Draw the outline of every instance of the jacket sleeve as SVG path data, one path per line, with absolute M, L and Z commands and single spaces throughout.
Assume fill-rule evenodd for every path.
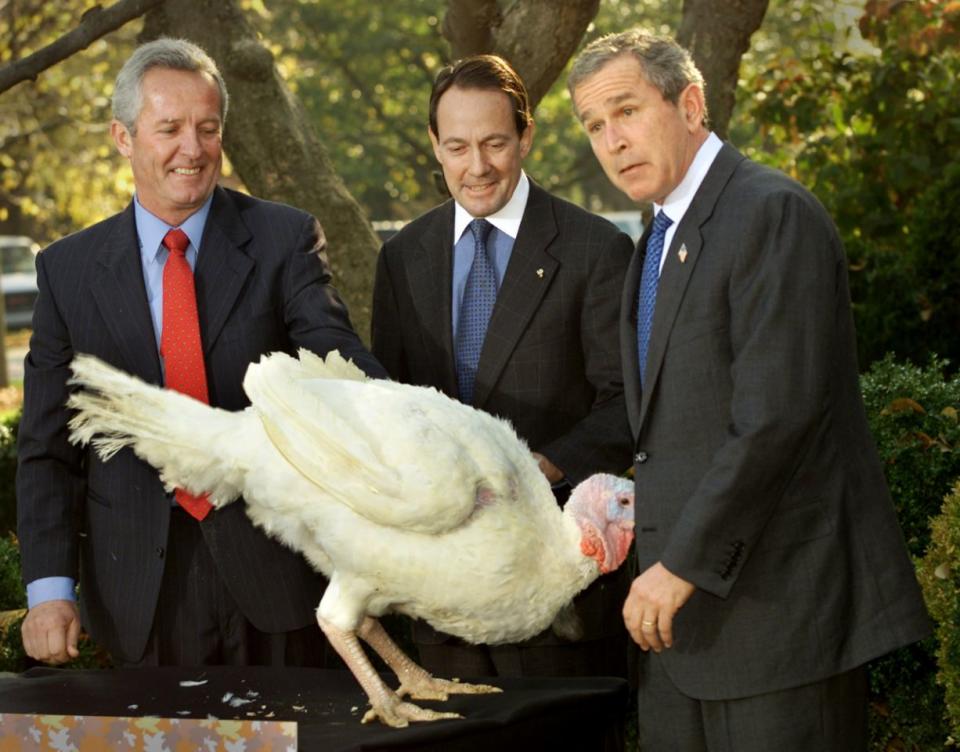
M 346 307 L 331 282 L 332 277 L 326 255 L 326 240 L 319 222 L 307 214 L 295 248 L 290 255 L 284 281 L 284 314 L 291 340 L 297 345 L 321 354 L 337 349 L 346 358 L 352 359 L 367 375 L 378 378 L 386 377 L 386 371 L 365 346 L 351 324 Z
M 730 326 L 712 336 L 729 339 L 713 348 L 719 359 L 713 369 L 717 405 L 725 420 L 723 440 L 691 496 L 686 501 L 661 557 L 666 568 L 716 596 L 726 597 L 791 483 L 804 473 L 804 463 L 823 441 L 822 427 L 830 422 L 830 404 L 838 377 L 831 365 L 842 360 L 837 349 L 853 345 L 838 333 L 846 329 L 840 321 L 850 310 L 842 278 L 845 261 L 839 239 L 826 211 L 810 195 L 795 189 L 773 191 L 750 206 L 741 206 L 745 218 L 738 238 L 724 240 L 737 249 L 727 280 L 723 280 Z
M 630 465 L 632 441 L 625 404 L 619 344 L 619 309 L 623 282 L 634 248 L 629 236 L 616 232 L 600 250 L 587 282 L 580 318 L 580 333 L 586 378 L 594 389 L 595 397 L 590 411 L 567 432 L 539 450 L 561 470 L 574 486 L 594 472 L 623 473 Z
M 409 379 L 409 370 L 406 364 L 400 315 L 396 296 L 394 283 L 389 266 L 387 249 L 384 245 L 379 253 L 374 286 L 371 328 L 371 346 L 374 355 L 382 364 L 392 379 L 406 383 Z
M 52 256 L 47 250 L 37 257 L 38 296 L 36 301 L 29 352 L 25 361 L 23 411 L 18 433 L 17 512 L 23 579 L 25 583 L 51 576 L 78 578 L 78 545 L 79 527 L 86 490 L 86 484 L 82 464 L 85 451 L 68 441 L 68 412 L 65 406 L 68 392 L 69 365 L 73 356 L 71 340 L 53 295 L 49 268 Z

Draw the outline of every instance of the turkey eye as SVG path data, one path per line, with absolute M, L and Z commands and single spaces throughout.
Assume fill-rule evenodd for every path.
M 626 497 L 620 497 L 618 500 L 620 506 L 625 507 L 629 505 L 629 499 Z

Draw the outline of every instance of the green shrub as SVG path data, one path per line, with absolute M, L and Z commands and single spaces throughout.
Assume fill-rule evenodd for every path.
M 936 635 L 939 645 L 936 651 L 939 668 L 937 678 L 945 693 L 947 718 L 953 738 L 960 738 L 960 632 L 957 627 L 960 623 L 960 481 L 944 501 L 941 514 L 932 522 L 932 543 L 918 570 L 928 608 L 936 623 Z
M 960 474 L 960 377 L 944 378 L 946 361 L 933 358 L 926 368 L 897 362 L 889 355 L 877 363 L 860 379 L 872 434 L 877 444 L 902 529 L 911 555 L 918 558 L 924 555 L 930 539 L 929 520 L 938 514 L 944 497 Z
M 957 411 L 960 406 L 960 377 L 944 377 L 945 361 L 933 358 L 926 368 L 896 362 L 889 355 L 877 363 L 860 379 L 868 416 L 907 545 L 915 561 L 923 555 L 930 543 L 930 520 L 938 513 L 943 499 L 960 473 L 960 425 Z M 871 664 L 871 749 L 879 751 L 893 749 L 914 751 L 941 750 L 949 733 L 943 718 L 944 689 L 936 683 L 938 642 L 933 638 L 900 650 Z

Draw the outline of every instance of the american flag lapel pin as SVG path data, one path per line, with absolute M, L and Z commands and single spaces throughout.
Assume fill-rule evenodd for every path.
M 688 253 L 685 243 L 682 243 L 680 248 L 678 252 L 678 257 L 681 264 L 685 263 Z

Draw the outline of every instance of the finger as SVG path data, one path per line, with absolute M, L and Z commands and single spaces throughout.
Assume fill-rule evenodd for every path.
M 79 655 L 78 642 L 81 629 L 80 622 L 76 619 L 72 619 L 69 625 L 67 633 L 67 645 L 66 647 L 69 658 L 77 658 Z
M 653 615 L 642 617 L 640 624 L 640 630 L 643 640 L 641 646 L 644 650 L 648 650 L 652 648 L 655 652 L 659 652 L 661 645 L 657 628 L 657 617 Z
M 49 627 L 46 632 L 47 652 L 47 656 L 43 660 L 49 663 L 62 663 L 67 660 L 66 645 L 66 625 Z
M 673 618 L 673 614 L 665 611 L 661 611 L 658 620 L 658 630 L 664 646 L 668 648 L 672 647 L 673 641 L 672 626 Z
M 24 650 L 28 656 L 36 660 L 42 660 L 38 654 L 38 645 L 34 630 L 30 621 L 26 619 L 21 626 L 21 633 Z

